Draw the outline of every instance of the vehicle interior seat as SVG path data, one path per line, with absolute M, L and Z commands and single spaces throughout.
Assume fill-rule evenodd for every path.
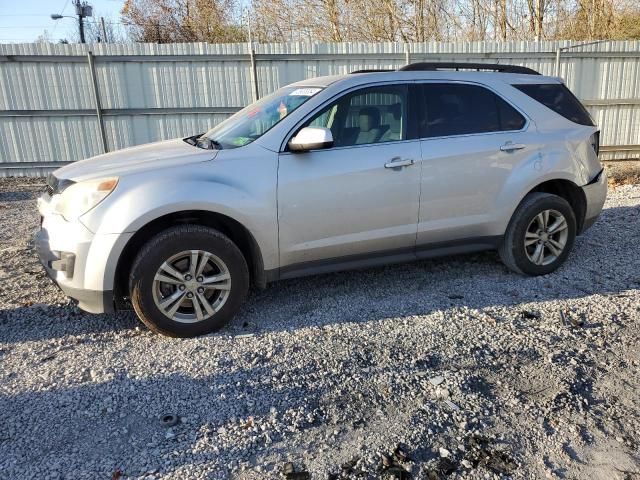
M 356 138 L 355 145 L 374 143 L 378 142 L 384 132 L 381 126 L 381 116 L 378 108 L 370 106 L 367 106 L 360 109 L 359 114 L 359 132 Z
M 388 126 L 386 130 L 379 140 L 382 142 L 402 140 L 402 119 L 401 104 L 397 103 L 389 106 L 387 110 L 384 114 L 384 126 Z

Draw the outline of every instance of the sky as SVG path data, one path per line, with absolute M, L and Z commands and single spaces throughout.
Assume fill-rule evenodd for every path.
M 32 42 L 46 31 L 52 42 L 56 42 L 61 39 L 68 38 L 77 33 L 78 27 L 72 0 L 0 0 L 0 43 L 13 43 Z M 95 21 L 101 16 L 105 17 L 105 22 L 119 22 L 119 13 L 125 0 L 89 0 L 88 3 L 93 6 L 93 17 L 84 20 Z M 54 13 L 72 16 L 75 18 L 65 18 L 58 20 L 51 20 L 50 15 Z

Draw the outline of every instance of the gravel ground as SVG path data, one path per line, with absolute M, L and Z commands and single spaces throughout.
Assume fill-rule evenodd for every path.
M 0 409 L 7 414 L 0 424 L 0 470 L 5 478 L 161 478 L 257 479 L 284 478 L 283 469 L 294 470 L 285 478 L 313 479 L 366 478 L 553 478 L 640 479 L 640 253 L 640 185 L 624 185 L 612 191 L 601 219 L 577 243 L 566 265 L 552 275 L 529 279 L 507 272 L 493 252 L 283 282 L 255 292 L 232 324 L 218 334 L 179 341 L 147 332 L 130 313 L 97 316 L 83 313 L 70 304 L 43 274 L 29 244 L 30 233 L 38 226 L 34 199 L 41 187 L 38 180 L 1 180 L 0 189 Z

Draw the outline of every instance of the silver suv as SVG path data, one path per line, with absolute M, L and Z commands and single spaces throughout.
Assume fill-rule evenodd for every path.
M 133 307 L 142 321 L 154 331 L 173 336 L 196 336 L 222 327 L 239 310 L 251 283 L 262 288 L 272 281 L 307 275 L 496 248 L 507 267 L 520 274 L 541 275 L 554 271 L 567 259 L 576 236 L 594 224 L 606 198 L 606 179 L 598 158 L 599 132 L 586 110 L 558 78 L 546 77 L 524 67 L 478 64 L 428 64 L 412 64 L 397 71 L 361 71 L 351 74 L 310 79 L 287 86 L 249 106 L 204 134 L 129 148 L 67 165 L 48 177 L 48 190 L 38 201 L 43 224 L 35 239 L 42 263 L 55 282 L 86 311 L 98 313 Z

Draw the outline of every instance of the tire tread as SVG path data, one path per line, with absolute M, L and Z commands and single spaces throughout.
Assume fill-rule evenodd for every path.
M 545 273 L 534 273 L 524 271 L 518 263 L 516 252 L 516 247 L 519 243 L 516 238 L 520 224 L 524 219 L 525 214 L 538 204 L 551 200 L 566 209 L 571 213 L 571 217 L 566 220 L 571 223 L 573 239 L 568 240 L 568 249 L 571 249 L 575 235 L 575 214 L 569 203 L 563 198 L 553 194 L 542 192 L 531 192 L 521 202 L 515 211 L 508 225 L 502 242 L 497 250 L 502 261 L 508 268 L 516 273 L 523 275 L 537 275 Z M 558 267 L 564 262 L 564 258 L 559 264 L 555 265 L 553 269 Z
M 233 280 L 237 284 L 243 287 L 240 296 L 234 300 L 239 306 L 245 299 L 248 291 L 249 275 L 247 264 L 241 252 L 231 239 L 219 231 L 209 227 L 192 224 L 185 224 L 171 227 L 151 238 L 141 249 L 137 254 L 130 270 L 129 281 L 129 289 L 134 310 L 141 321 L 153 332 L 172 337 L 189 337 L 205 333 L 203 332 L 194 334 L 190 333 L 186 334 L 166 329 L 152 320 L 153 316 L 144 306 L 143 293 L 141 286 L 144 264 L 151 254 L 163 244 L 180 240 L 186 236 L 203 235 L 209 236 L 222 243 L 242 259 L 240 266 L 242 278 Z M 221 328 L 226 321 L 216 326 L 211 332 Z

